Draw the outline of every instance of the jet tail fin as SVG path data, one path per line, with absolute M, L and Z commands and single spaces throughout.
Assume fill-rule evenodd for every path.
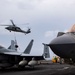
M 44 55 L 43 53 L 44 58 L 50 58 L 49 47 L 45 44 L 43 42 L 44 48 Z
M 58 32 L 57 37 L 61 36 L 66 33 L 62 32 Z
M 33 45 L 33 41 L 35 40 L 32 39 L 29 44 L 26 48 L 24 52 L 22 53 L 29 54 Z
M 16 45 L 16 41 L 12 40 L 11 41 L 11 45 L 7 48 L 9 49 L 17 51 L 17 48 L 15 47 Z

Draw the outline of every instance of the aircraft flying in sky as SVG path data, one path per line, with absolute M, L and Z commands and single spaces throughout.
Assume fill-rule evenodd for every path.
M 12 24 L 13 25 L 0 25 L 1 26 L 8 26 L 4 28 L 8 30 L 11 32 L 11 31 L 24 33 L 26 34 L 31 33 L 31 29 L 29 27 L 27 31 L 22 30 L 22 29 L 14 24 L 13 20 L 10 20 Z
M 15 65 L 19 66 L 17 67 L 22 67 L 23 68 L 27 65 L 32 67 L 36 65 L 38 60 L 44 60 L 45 58 L 49 58 L 50 57 L 49 52 L 49 50 L 48 45 L 47 47 L 44 43 L 44 51 L 42 55 L 31 55 L 30 53 L 33 43 L 34 40 L 31 40 L 29 44 L 25 50 L 24 52 L 20 53 L 18 52 L 16 48 L 18 48 L 14 45 L 16 45 L 14 39 L 13 41 L 12 39 L 11 44 L 8 48 L 9 49 L 4 48 L 6 47 L 0 46 L 0 67 L 3 68 L 11 67 Z

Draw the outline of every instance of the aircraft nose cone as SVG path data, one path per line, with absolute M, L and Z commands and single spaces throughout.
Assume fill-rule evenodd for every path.
M 68 54 L 69 52 L 70 54 L 70 51 L 74 48 L 75 50 L 75 38 L 70 35 L 66 34 L 63 35 L 58 37 L 52 40 L 49 45 L 53 52 L 59 56 L 62 57 L 69 57 Z

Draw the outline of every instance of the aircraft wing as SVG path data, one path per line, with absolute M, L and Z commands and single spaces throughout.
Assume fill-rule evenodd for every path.
M 20 56 L 25 58 L 26 59 L 30 59 L 34 58 L 36 60 L 43 60 L 44 59 L 43 55 L 37 55 L 25 54 L 21 54 Z
M 3 52 L 2 54 L 10 55 L 14 55 L 19 56 L 21 55 L 21 53 L 15 52 Z
M 46 58 L 50 58 L 49 48 L 46 44 L 42 44 L 44 45 L 44 49 L 43 54 L 39 55 L 33 54 L 26 54 L 23 52 L 20 56 L 25 58 L 26 59 L 30 59 L 34 58 L 36 60 L 45 60 Z

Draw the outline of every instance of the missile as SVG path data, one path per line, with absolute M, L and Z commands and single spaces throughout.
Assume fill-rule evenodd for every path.
M 25 66 L 27 63 L 27 59 L 26 61 L 24 57 L 23 60 L 19 62 L 19 66 Z
M 27 64 L 30 66 L 38 65 L 36 64 L 39 63 L 35 60 L 34 59 L 33 57 L 32 60 Z

